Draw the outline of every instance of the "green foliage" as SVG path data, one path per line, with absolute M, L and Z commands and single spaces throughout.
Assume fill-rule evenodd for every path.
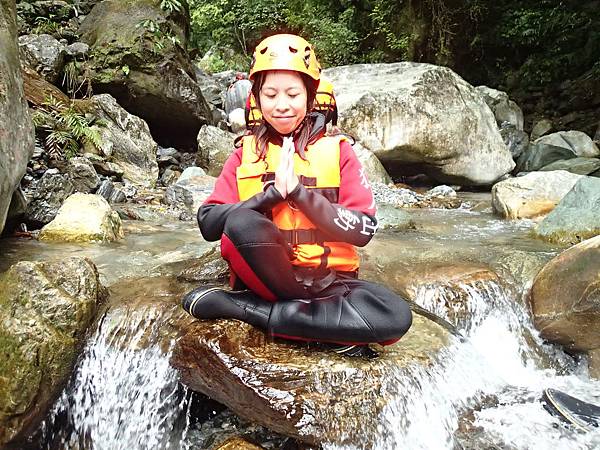
M 32 117 L 35 127 L 45 133 L 44 146 L 51 158 L 56 159 L 68 159 L 78 154 L 81 148 L 86 144 L 90 144 L 100 150 L 103 144 L 98 129 L 92 125 L 103 125 L 98 121 L 87 117 L 76 110 L 73 104 L 66 105 L 61 101 L 51 96 L 40 107 L 35 110 Z
M 169 13 L 176 12 L 181 12 L 183 8 L 182 4 L 180 0 L 161 0 L 160 5 L 161 9 Z
M 144 28 L 150 35 L 150 40 L 152 45 L 151 49 L 155 55 L 160 54 L 168 44 L 175 46 L 176 45 L 181 45 L 181 42 L 179 38 L 173 34 L 167 23 L 160 24 L 156 20 L 150 19 L 146 19 L 137 24 L 137 28 Z
M 87 69 L 84 62 L 74 60 L 67 63 L 63 69 L 63 79 L 62 84 L 65 91 L 71 98 L 80 97 L 91 97 L 92 93 L 92 89 L 91 80 Z
M 36 17 L 34 20 L 35 25 L 32 31 L 34 35 L 35 34 L 49 34 L 55 36 L 61 36 L 63 29 L 62 25 L 58 22 L 54 20 L 54 16 L 50 14 L 50 17 Z

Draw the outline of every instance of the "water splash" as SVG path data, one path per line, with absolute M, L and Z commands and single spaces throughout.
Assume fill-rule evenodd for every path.
M 350 450 L 367 448 L 379 450 L 396 449 L 508 448 L 525 449 L 551 448 L 566 449 L 600 449 L 600 429 L 584 434 L 577 433 L 546 412 L 540 399 L 544 389 L 551 387 L 565 391 L 584 400 L 598 403 L 600 399 L 600 382 L 589 379 L 585 364 L 578 364 L 555 347 L 544 344 L 533 327 L 526 311 L 495 281 L 483 281 L 475 285 L 463 285 L 461 297 L 468 300 L 464 306 L 468 313 L 455 321 L 465 333 L 464 341 L 456 340 L 438 354 L 436 363 L 428 367 L 417 366 L 401 368 L 389 364 L 385 384 L 378 395 L 388 400 L 379 418 L 365 417 L 361 430 L 353 430 L 351 444 L 329 444 L 324 447 L 329 450 Z M 450 320 L 454 317 L 446 308 L 462 288 L 429 285 L 418 291 L 416 302 Z
M 177 449 L 186 448 L 184 444 L 189 424 L 187 411 L 189 396 L 179 384 L 177 372 L 169 365 L 169 356 L 173 342 L 168 343 L 166 350 L 159 347 L 159 331 L 162 324 L 160 308 L 141 309 L 113 312 L 109 311 L 99 325 L 97 332 L 89 341 L 69 386 L 56 403 L 47 429 L 59 429 L 56 434 L 47 437 L 48 448 L 125 450 L 140 449 Z

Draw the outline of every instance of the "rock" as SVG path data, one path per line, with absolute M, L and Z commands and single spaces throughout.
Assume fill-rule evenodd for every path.
M 177 157 L 179 156 L 179 152 L 175 149 L 171 147 L 169 148 L 164 148 L 159 146 L 157 152 L 157 162 L 160 167 L 166 167 L 170 165 L 177 165 L 179 162 Z
M 23 83 L 20 66 L 17 38 L 15 3 L 12 1 L 0 0 L 0 148 L 0 234 L 4 228 L 7 215 L 13 194 L 23 176 L 26 172 L 27 164 L 33 153 L 35 140 L 34 129 L 29 113 L 23 90 Z
M 213 247 L 199 258 L 193 261 L 184 269 L 180 273 L 177 277 L 179 280 L 198 283 L 221 283 L 225 284 L 229 277 L 229 267 L 226 261 L 221 257 L 219 248 Z
M 592 357 L 597 357 L 600 346 L 600 235 L 580 243 L 566 250 L 550 261 L 538 274 L 532 287 L 530 300 L 535 325 L 544 339 L 565 346 L 569 351 L 593 352 Z M 597 367 L 595 360 L 591 367 Z
M 10 442 L 19 442 L 38 426 L 69 378 L 87 329 L 93 318 L 98 305 L 106 295 L 99 281 L 98 273 L 92 262 L 86 259 L 72 257 L 44 263 L 20 262 L 11 267 L 8 271 L 0 275 L 0 339 L 3 356 L 0 360 L 0 377 L 2 384 L 0 391 L 0 446 Z
M 71 58 L 76 59 L 82 59 L 88 55 L 90 49 L 88 45 L 84 43 L 80 42 L 76 42 L 71 44 L 66 47 L 66 52 Z
M 262 332 L 246 324 L 234 320 L 198 321 L 190 326 L 175 347 L 171 363 L 181 373 L 181 381 L 193 390 L 202 392 L 230 408 L 241 417 L 277 432 L 311 444 L 343 441 L 364 427 L 365 422 L 376 419 L 391 399 L 384 394 L 386 380 L 394 370 L 394 378 L 405 376 L 407 386 L 412 384 L 409 368 L 428 366 L 435 361 L 436 356 L 449 342 L 448 332 L 435 323 L 416 315 L 411 330 L 396 344 L 384 348 L 380 357 L 375 360 L 348 359 L 285 341 L 273 341 Z
M 202 177 L 206 177 L 207 173 L 200 167 L 194 167 L 189 167 L 183 171 L 178 180 L 177 180 L 179 184 L 193 183 L 194 181 L 202 183 L 208 179 Z
M 378 229 L 407 229 L 414 228 L 415 225 L 409 213 L 397 207 L 387 204 L 380 204 L 377 208 Z
M 168 12 L 160 8 L 158 3 L 148 0 L 132 0 L 125 3 L 117 0 L 108 0 L 96 3 L 81 25 L 78 31 L 81 41 L 89 45 L 91 50 L 86 65 L 95 92 L 112 94 L 126 110 L 146 121 L 159 141 L 164 145 L 186 148 L 192 147 L 200 126 L 211 121 L 211 112 L 195 79 L 194 69 L 186 51 L 189 33 L 189 14 L 187 6 L 179 12 Z M 151 31 L 154 26 L 160 31 Z M 140 25 L 148 22 L 152 25 Z
M 527 148 L 529 144 L 529 139 L 528 135 L 524 131 L 516 129 L 513 125 L 505 123 L 501 126 L 500 133 L 514 160 L 516 160 Z
M 234 150 L 234 140 L 236 136 L 233 134 L 210 125 L 204 125 L 200 130 L 197 137 L 198 150 L 195 162 L 199 166 L 204 168 L 209 175 L 217 177 L 221 172 L 225 162 Z
M 67 171 L 73 184 L 74 189 L 76 192 L 89 193 L 94 192 L 100 184 L 100 179 L 93 166 L 85 157 L 73 157 L 68 162 Z
M 554 208 L 583 176 L 560 170 L 549 172 L 532 172 L 520 177 L 512 178 L 496 183 L 492 188 L 492 204 L 494 211 L 503 217 L 511 219 L 533 218 L 547 214 Z
M 597 145 L 600 144 L 600 122 L 599 122 L 593 139 L 594 141 Z
M 28 204 L 24 219 L 36 228 L 46 224 L 54 219 L 59 209 L 67 198 L 73 193 L 75 189 L 68 175 L 60 174 L 57 169 L 50 169 L 44 173 L 42 177 L 29 189 Z
M 126 201 L 126 196 L 124 192 L 113 184 L 110 180 L 104 180 L 96 192 L 97 195 L 100 195 L 111 204 L 116 203 L 121 203 Z
M 245 110 L 241 108 L 237 108 L 230 112 L 227 117 L 230 128 L 233 133 L 238 134 L 242 132 L 246 129 Z
M 141 119 L 129 113 L 119 105 L 113 97 L 107 94 L 93 96 L 89 101 L 81 106 L 93 113 L 104 122 L 106 126 L 97 128 L 103 141 L 103 153 L 123 172 L 123 178 L 140 187 L 153 187 L 157 181 L 159 171 L 156 156 L 157 145 L 151 135 L 147 124 Z
M 375 201 L 378 205 L 387 204 L 401 207 L 408 206 L 414 206 L 424 198 L 412 190 L 401 188 L 397 188 L 379 183 L 372 183 L 371 185 Z
M 600 380 L 600 349 L 595 349 L 587 352 L 588 360 L 588 365 L 590 377 Z
M 486 185 L 492 183 L 513 169 L 514 162 L 499 133 L 494 116 L 478 92 L 450 69 L 427 64 L 403 62 L 390 64 L 353 65 L 328 69 L 322 73 L 334 84 L 340 117 L 339 122 L 340 128 L 352 135 L 379 158 L 393 178 L 410 170 L 424 171 L 435 180 L 446 183 L 470 185 Z
M 66 47 L 52 36 L 47 34 L 42 34 L 38 35 L 25 35 L 19 37 L 19 45 L 22 63 L 28 66 L 39 73 L 49 82 L 53 84 L 57 84 L 66 60 Z
M 373 153 L 357 142 L 352 147 L 358 159 L 361 163 L 364 169 L 364 173 L 369 183 L 380 183 L 386 185 L 392 183 L 391 178 L 381 163 Z
M 224 109 L 225 113 L 229 116 L 231 112 L 237 109 L 241 109 L 244 110 L 253 84 L 247 79 L 241 79 L 236 81 L 231 85 L 227 89 L 225 96 Z
M 544 136 L 534 141 L 535 144 L 541 144 L 550 146 L 561 147 L 570 150 L 574 156 L 587 157 L 596 157 L 600 156 L 600 150 L 588 135 L 579 131 L 561 131 L 559 132 Z
M 577 157 L 570 148 L 546 144 L 537 141 L 530 144 L 523 152 L 517 160 L 517 164 L 515 170 L 516 173 L 523 172 L 531 172 L 539 170 L 543 167 L 560 160 L 567 160 Z
M 224 102 L 224 93 L 227 90 L 228 82 L 207 74 L 195 66 L 195 69 L 196 78 L 199 85 L 202 86 L 202 92 L 207 102 L 215 108 L 222 109 Z
M 516 103 L 509 99 L 508 95 L 505 92 L 490 88 L 486 86 L 479 86 L 475 88 L 483 97 L 485 101 L 494 114 L 497 124 L 500 125 L 506 122 L 514 126 L 516 130 L 523 131 L 523 113 Z
M 549 171 L 564 170 L 575 174 L 584 175 L 588 175 L 600 169 L 600 159 L 596 158 L 577 157 L 572 159 L 556 161 L 538 170 L 543 171 Z
M 229 439 L 222 444 L 215 448 L 215 450 L 260 450 L 264 448 L 251 443 L 240 437 L 235 437 Z
M 533 125 L 533 126 L 530 138 L 533 141 L 537 139 L 546 134 L 554 128 L 552 121 L 548 119 L 541 119 Z
M 180 178 L 181 174 L 179 171 L 170 169 L 171 168 L 167 168 L 163 173 L 163 174 L 160 179 L 161 183 L 165 186 L 169 186 L 175 183 Z
M 440 185 L 431 189 L 425 193 L 425 196 L 429 198 L 434 197 L 457 197 L 457 194 L 455 190 L 449 186 L 444 185 Z
M 581 241 L 600 234 L 600 189 L 600 179 L 592 177 L 582 177 L 549 215 L 534 228 L 534 234 L 543 239 L 552 242 L 564 244 L 575 244 Z
M 59 89 L 47 81 L 34 70 L 28 67 L 22 67 L 21 72 L 23 79 L 23 88 L 27 101 L 34 106 L 41 106 L 51 97 L 66 105 L 70 103 L 69 97 L 66 95 Z
M 41 240 L 47 240 L 69 242 L 113 241 L 123 237 L 123 231 L 121 227 L 121 220 L 117 213 L 113 211 L 104 198 L 98 195 L 77 193 L 72 195 L 66 200 L 53 221 L 42 228 L 39 236 Z

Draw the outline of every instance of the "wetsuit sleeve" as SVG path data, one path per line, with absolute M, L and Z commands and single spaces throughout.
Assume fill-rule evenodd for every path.
M 197 215 L 198 224 L 203 238 L 208 241 L 215 241 L 221 238 L 227 217 L 232 212 L 241 208 L 252 209 L 262 213 L 268 212 L 284 199 L 272 184 L 263 192 L 259 193 L 244 201 L 240 201 L 237 187 L 236 170 L 241 162 L 241 148 L 235 151 L 227 160 L 216 182 L 214 190 L 209 197 L 199 209 Z
M 375 204 L 370 186 L 367 180 L 362 166 L 348 143 L 344 141 L 340 147 L 340 169 L 341 177 L 338 203 L 331 203 L 323 196 L 299 184 L 288 196 L 294 203 L 309 219 L 320 230 L 331 237 L 333 241 L 342 241 L 358 246 L 364 246 L 370 241 L 377 228 L 377 221 L 375 217 Z

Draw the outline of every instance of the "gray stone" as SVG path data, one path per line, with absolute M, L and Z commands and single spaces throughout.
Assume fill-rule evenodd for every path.
M 382 204 L 377 207 L 377 212 L 378 228 L 383 230 L 388 229 L 405 229 L 414 228 L 415 225 L 409 213 L 402 209 L 388 204 Z
M 600 179 L 593 177 L 582 177 L 549 215 L 534 228 L 534 233 L 539 237 L 552 242 L 567 244 L 574 244 L 600 234 Z
M 110 180 L 104 180 L 96 192 L 97 195 L 100 195 L 105 198 L 108 202 L 112 204 L 125 202 L 126 196 L 124 192 L 113 184 Z
M 425 196 L 430 198 L 433 197 L 456 197 L 457 195 L 456 191 L 452 187 L 444 185 L 440 185 L 431 189 L 425 193 Z
M 228 115 L 236 109 L 240 109 L 244 110 L 248 97 L 252 87 L 252 83 L 248 80 L 242 79 L 234 82 L 227 90 L 225 96 L 224 111 Z
M 107 94 L 93 96 L 91 100 L 91 107 L 97 116 L 104 121 L 106 126 L 100 127 L 99 131 L 103 141 L 103 152 L 110 157 L 112 164 L 116 165 L 123 173 L 123 178 L 138 186 L 145 187 L 150 187 L 154 186 L 158 178 L 159 171 L 156 156 L 157 145 L 151 135 L 147 124 L 141 119 L 129 113 L 117 103 L 113 97 Z
M 70 176 L 73 185 L 76 192 L 89 193 L 94 192 L 100 183 L 100 179 L 93 166 L 85 157 L 75 157 L 68 160 L 67 172 Z
M 28 66 L 40 74 L 49 82 L 55 84 L 59 81 L 59 77 L 66 61 L 66 47 L 52 36 L 47 34 L 42 34 L 38 35 L 26 35 L 18 37 L 22 63 Z
M 361 163 L 364 169 L 364 173 L 369 183 L 389 184 L 393 181 L 379 160 L 372 152 L 361 145 L 360 143 L 356 142 L 352 147 L 358 159 Z
M 76 42 L 71 44 L 66 47 L 66 53 L 71 57 L 76 59 L 80 59 L 88 55 L 89 51 L 89 47 L 87 44 L 80 42 Z
M 486 185 L 492 183 L 513 169 L 514 162 L 499 133 L 494 115 L 478 91 L 449 69 L 428 64 L 404 62 L 389 64 L 363 64 L 326 69 L 323 74 L 334 84 L 340 119 L 340 128 L 352 135 L 364 146 L 376 154 L 393 178 L 405 171 L 418 167 L 435 180 L 446 183 L 470 185 Z
M 13 193 L 18 186 L 21 179 L 26 172 L 27 164 L 34 150 L 35 135 L 23 91 L 23 85 L 17 40 L 16 14 L 14 1 L 1 0 L 0 7 L 0 170 L 0 233 L 4 228 L 5 222 Z
M 545 135 L 549 132 L 554 128 L 552 121 L 548 119 L 542 119 L 534 124 L 530 137 L 531 141 L 533 141 Z
M 500 125 L 507 122 L 515 127 L 518 131 L 523 131 L 523 122 L 524 120 L 522 111 L 514 101 L 510 100 L 508 96 L 505 92 L 490 88 L 486 86 L 478 86 L 476 88 L 483 97 L 485 101 L 493 112 L 496 119 L 497 124 Z
M 570 150 L 575 156 L 584 157 L 596 157 L 600 156 L 600 150 L 588 135 L 579 131 L 562 131 L 544 136 L 534 141 L 535 144 L 540 144 L 564 148 Z
M 516 129 L 513 125 L 504 123 L 501 127 L 500 133 L 514 160 L 517 160 L 520 155 L 526 150 L 529 144 L 529 139 L 528 135 L 524 131 Z
M 228 158 L 234 150 L 234 143 L 235 135 L 210 125 L 204 125 L 200 130 L 197 137 L 198 149 L 196 160 L 196 165 L 204 168 L 210 176 L 217 176 L 221 173 L 223 166 Z
M 565 170 L 572 173 L 582 175 L 588 175 L 600 169 L 600 159 L 596 158 L 577 157 L 567 160 L 556 161 L 538 170 L 543 171 Z
M 60 174 L 56 169 L 52 169 L 45 172 L 43 176 L 32 186 L 28 195 L 28 206 L 25 215 L 26 220 L 34 224 L 34 226 L 45 225 L 54 219 L 59 209 L 63 203 L 74 191 L 74 187 L 68 175 Z
M 570 148 L 546 144 L 542 142 L 535 142 L 530 144 L 517 160 L 517 164 L 515 170 L 517 172 L 531 172 L 539 170 L 548 165 L 557 161 L 575 158 L 576 156 Z

